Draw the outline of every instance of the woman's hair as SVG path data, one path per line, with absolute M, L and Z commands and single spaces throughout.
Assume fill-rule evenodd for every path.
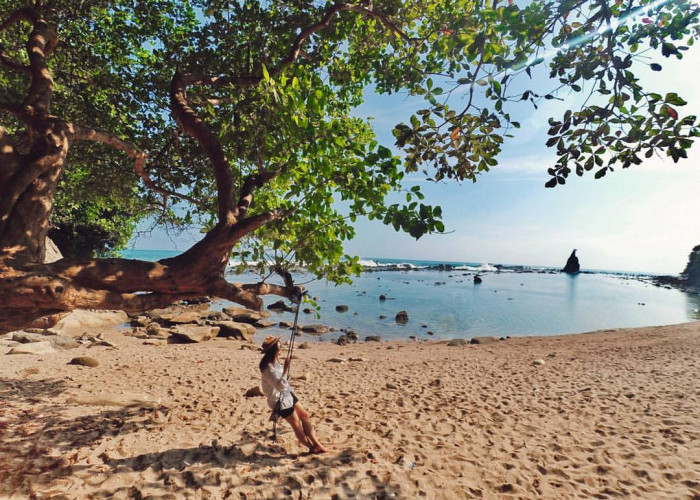
M 264 371 L 267 366 L 274 361 L 276 355 L 279 350 L 279 342 L 277 342 L 266 351 L 262 359 L 259 364 L 259 368 L 261 372 Z

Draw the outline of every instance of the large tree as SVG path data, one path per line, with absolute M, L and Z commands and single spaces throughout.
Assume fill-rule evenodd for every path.
M 144 310 L 192 296 L 209 295 L 260 308 L 262 294 L 292 295 L 292 283 L 269 278 L 275 273 L 287 279 L 291 263 L 302 264 L 317 275 L 341 281 L 357 267 L 357 259 L 343 254 L 343 242 L 354 235 L 352 223 L 359 215 L 377 219 L 415 236 L 443 230 L 439 208 L 423 204 L 419 188 L 405 190 L 406 204 L 388 204 L 388 194 L 402 189 L 404 173 L 419 171 L 433 179 L 471 180 L 496 164 L 503 140 L 518 124 L 515 116 L 524 103 L 535 109 L 540 101 L 585 94 L 580 106 L 551 119 L 548 145 L 557 149 L 557 162 L 549 170 L 548 187 L 564 183 L 569 173 L 593 170 L 598 178 L 617 166 L 629 167 L 656 153 L 680 159 L 698 134 L 694 117 L 682 117 L 677 109 L 685 103 L 676 93 L 661 95 L 643 85 L 634 68 L 662 69 L 663 57 L 681 58 L 698 34 L 698 5 L 690 1 L 580 0 L 521 2 L 494 0 L 388 0 L 339 2 L 315 0 L 0 0 L 0 330 L 18 327 L 38 318 L 78 307 Z M 166 222 L 199 223 L 208 229 L 199 242 L 177 257 L 154 262 L 109 258 L 74 257 L 42 264 L 47 234 L 117 217 L 119 222 L 110 230 L 123 238 L 145 214 Z M 378 94 L 404 92 L 423 100 L 424 106 L 393 130 L 401 157 L 376 141 L 370 124 L 353 114 L 369 86 Z M 264 277 L 258 283 L 236 284 L 225 281 L 224 271 L 234 249 L 241 258 L 260 261 Z M 551 91 L 530 87 L 529 78 L 537 68 L 548 68 Z

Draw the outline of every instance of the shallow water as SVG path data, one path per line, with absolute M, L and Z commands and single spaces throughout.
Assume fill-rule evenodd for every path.
M 472 282 L 477 269 L 493 269 L 489 266 L 463 263 L 463 269 L 441 270 L 430 269 L 408 270 L 390 270 L 367 272 L 356 278 L 352 285 L 335 286 L 324 282 L 313 282 L 306 285 L 310 297 L 316 297 L 320 315 L 300 313 L 300 324 L 320 323 L 334 328 L 355 330 L 362 339 L 367 335 L 379 335 L 384 339 L 400 339 L 414 337 L 421 339 L 449 339 L 488 335 L 503 336 L 548 335 L 584 332 L 603 329 L 674 324 L 700 319 L 700 295 L 655 286 L 629 275 L 608 273 L 584 273 L 574 276 L 556 272 L 480 272 L 483 282 L 477 285 Z M 150 251 L 146 253 L 131 251 L 129 257 L 154 259 L 172 256 L 172 252 Z M 246 272 L 240 275 L 230 274 L 230 281 L 250 282 L 255 280 L 255 274 Z M 404 325 L 396 324 L 396 313 L 402 310 L 408 311 L 409 321 Z M 273 313 L 272 320 L 293 321 L 292 313 Z M 260 331 L 257 336 L 283 332 L 273 328 Z M 335 305 L 348 304 L 349 312 L 336 312 Z M 323 340 L 338 338 L 341 331 L 321 336 Z M 266 306 L 278 300 L 274 295 L 265 298 Z M 231 304 L 221 301 L 215 307 L 224 307 Z M 413 267 L 436 263 L 413 263 Z M 384 301 L 379 300 L 380 294 L 389 297 Z

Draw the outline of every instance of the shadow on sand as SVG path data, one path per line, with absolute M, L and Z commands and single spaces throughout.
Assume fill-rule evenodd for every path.
M 169 413 L 168 408 L 135 406 L 95 411 L 94 407 L 80 407 L 82 415 L 68 417 L 69 410 L 75 411 L 75 406 L 49 403 L 46 398 L 60 398 L 67 386 L 60 380 L 16 380 L 0 379 L 0 443 L 0 495 L 43 498 L 35 495 L 36 491 L 50 492 L 50 498 L 63 498 L 73 488 L 86 491 L 88 498 L 184 498 L 247 498 L 244 489 L 256 497 L 256 487 L 275 485 L 276 498 L 313 498 L 306 493 L 312 489 L 339 492 L 344 498 L 357 498 L 347 482 L 358 474 L 351 464 L 366 461 L 365 455 L 351 450 L 333 450 L 325 455 L 311 456 L 288 455 L 281 446 L 271 443 L 265 431 L 253 432 L 243 431 L 242 442 L 226 446 L 216 443 L 189 448 L 176 448 L 129 457 L 113 458 L 110 449 L 100 455 L 98 463 L 86 463 L 85 456 L 105 439 L 130 433 L 157 430 Z M 373 490 L 368 498 L 384 498 L 399 492 L 375 476 L 367 476 Z M 124 481 L 106 481 L 120 474 Z M 26 409 L 26 401 L 34 403 L 30 409 Z M 131 482 L 138 479 L 139 488 Z

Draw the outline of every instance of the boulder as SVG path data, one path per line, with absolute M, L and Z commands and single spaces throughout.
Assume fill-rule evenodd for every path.
M 571 254 L 567 261 L 565 267 L 561 270 L 565 273 L 571 274 L 575 274 L 579 273 L 580 269 L 579 261 L 576 255 L 576 249 L 574 249 Z
M 691 252 L 686 268 L 681 275 L 690 287 L 696 287 L 700 288 L 700 245 L 696 245 Z
M 344 304 L 340 304 L 342 305 L 336 305 L 335 310 L 338 312 L 346 312 L 349 310 L 349 306 Z
M 395 319 L 396 323 L 400 324 L 404 324 L 408 323 L 409 320 L 407 311 L 403 310 L 397 313 Z
M 74 338 L 62 335 L 57 335 L 50 333 L 46 334 L 34 333 L 23 331 L 19 331 L 17 332 L 13 332 L 11 339 L 12 340 L 23 344 L 47 341 L 56 349 L 63 350 L 76 348 L 80 346 L 80 343 L 74 339 Z
M 62 259 L 63 258 L 62 254 L 59 249 L 56 245 L 51 239 L 47 237 L 45 241 L 45 252 L 44 263 L 52 263 Z
M 198 317 L 205 316 L 209 308 L 209 304 L 205 303 L 200 303 L 202 304 L 188 305 L 178 304 L 172 305 L 166 308 L 154 309 L 146 313 L 146 315 L 149 319 L 165 325 L 171 324 L 172 319 L 186 313 L 198 313 Z
M 277 322 L 266 320 L 259 320 L 254 323 L 253 326 L 258 329 L 264 329 L 276 326 Z
M 170 336 L 170 331 L 166 328 L 155 322 L 153 322 L 147 326 L 145 333 L 149 336 L 153 338 L 157 338 L 166 339 Z
M 213 326 L 219 327 L 218 337 L 231 337 L 242 340 L 250 341 L 255 333 L 256 330 L 254 326 L 247 323 L 243 323 L 232 321 L 221 321 L 217 322 L 212 322 Z
M 463 346 L 468 344 L 468 342 L 464 339 L 453 339 L 446 344 L 449 346 Z
M 197 311 L 184 311 L 176 314 L 169 319 L 170 323 L 179 324 L 195 324 L 202 320 L 202 316 L 201 312 Z
M 99 366 L 99 361 L 93 358 L 86 356 L 80 356 L 72 359 L 68 364 L 89 367 L 95 367 Z
M 305 325 L 301 327 L 301 332 L 317 335 L 325 334 L 329 331 L 329 327 L 324 325 L 316 324 L 310 325 Z
M 143 315 L 138 315 L 140 316 L 132 317 L 130 325 L 133 327 L 146 327 L 150 324 L 150 320 L 147 316 Z
M 231 317 L 227 314 L 222 311 L 212 311 L 206 318 L 207 320 L 214 321 L 227 321 L 231 319 Z
M 7 354 L 23 354 L 40 355 L 54 353 L 55 350 L 49 341 L 41 341 L 39 342 L 33 342 L 31 343 L 18 345 L 12 348 Z
M 289 306 L 288 306 L 284 300 L 277 300 L 279 301 L 273 303 L 266 307 L 270 310 L 277 312 L 293 312 L 294 310 Z
M 336 341 L 335 343 L 340 346 L 343 346 L 348 344 L 352 342 L 351 341 L 347 335 L 341 335 Z
M 79 335 L 87 331 L 105 329 L 124 324 L 129 321 L 127 314 L 122 311 L 112 311 L 92 310 L 76 309 L 60 319 L 53 328 L 59 330 L 63 333 L 70 335 Z
M 371 336 L 366 336 L 364 340 L 366 341 L 364 342 L 379 342 L 381 341 L 381 337 L 377 335 L 376 336 L 370 335 Z
M 227 314 L 230 318 L 237 322 L 252 324 L 258 321 L 263 317 L 260 312 L 249 309 L 244 308 L 232 307 L 223 309 L 223 312 Z
M 219 333 L 219 327 L 205 326 L 177 325 L 169 330 L 174 341 L 186 343 L 200 343 L 214 338 Z
M 480 336 L 478 337 L 473 337 L 470 341 L 471 344 L 484 344 L 497 342 L 500 340 L 498 337 L 492 336 Z

